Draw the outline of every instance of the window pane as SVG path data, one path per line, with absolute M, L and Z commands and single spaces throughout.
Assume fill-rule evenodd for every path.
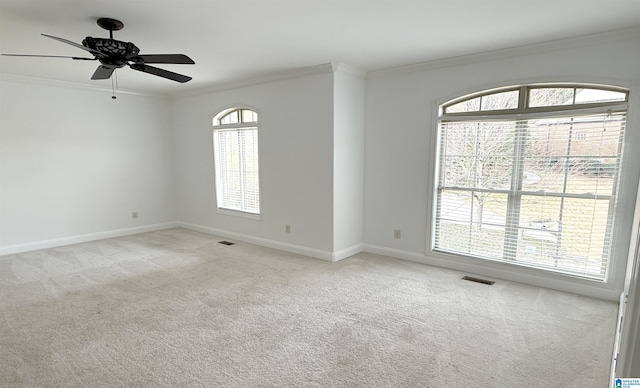
M 480 110 L 480 97 L 468 100 L 450 106 L 445 108 L 445 113 L 473 112 Z
M 216 179 L 216 195 L 219 208 L 236 210 L 258 214 L 259 210 L 258 135 L 256 128 L 245 128 L 234 130 L 220 130 L 214 131 L 214 148 Z
M 603 200 L 572 198 L 556 198 L 540 196 L 523 196 L 520 219 L 520 240 L 518 244 L 518 255 L 517 260 L 592 276 L 600 276 L 607 260 L 608 253 L 604 252 L 609 210 L 609 200 Z
M 613 174 L 616 168 L 614 164 L 603 165 L 601 161 L 597 160 L 580 160 L 581 165 L 569 166 L 569 163 L 579 163 L 576 161 L 570 161 L 562 160 L 559 162 L 550 162 L 547 160 L 535 158 L 531 158 L 526 164 L 525 171 L 525 178 L 523 184 L 523 190 L 528 191 L 536 191 L 552 193 L 588 194 L 607 195 L 611 195 L 615 181 Z M 587 173 L 584 171 L 607 171 L 602 173 Z
M 543 190 L 550 192 L 557 192 L 581 194 L 588 193 L 606 195 L 612 194 L 617 165 L 624 123 L 621 115 L 601 116 L 593 116 L 562 118 L 551 120 L 529 120 L 528 144 L 524 170 L 530 174 L 529 182 L 522 187 L 526 190 L 531 191 Z
M 553 266 L 556 265 L 557 257 L 562 253 L 558 245 L 561 240 L 560 235 L 562 199 L 557 197 L 535 196 L 523 196 L 521 202 L 518 227 L 519 231 L 519 240 L 512 243 L 517 246 L 517 253 L 516 260 L 524 262 Z
M 241 202 L 240 157 L 236 131 L 215 131 L 216 147 L 216 171 L 217 185 L 216 189 L 219 207 L 237 209 L 241 207 Z
M 242 176 L 244 193 L 243 194 L 243 210 L 254 213 L 259 213 L 259 184 L 258 161 L 258 133 L 256 129 L 246 129 L 241 131 L 241 144 L 243 157 L 243 172 Z
M 436 228 L 436 248 L 489 258 L 498 259 L 502 258 L 504 235 L 504 226 L 506 210 L 506 194 L 457 191 L 451 191 L 443 190 L 440 199 L 438 206 L 440 216 Z
M 566 251 L 565 261 L 563 267 L 570 269 L 583 270 L 589 273 L 599 274 L 601 269 L 606 266 L 606 261 L 609 253 L 604 251 L 605 243 L 609 239 L 606 234 L 610 204 L 610 200 L 590 200 L 571 198 L 566 198 L 564 204 L 563 219 L 562 223 L 563 227 L 561 247 Z
M 242 122 L 244 123 L 253 122 L 257 122 L 257 113 L 253 111 L 249 110 L 242 110 Z
M 532 88 L 529 93 L 529 107 L 557 106 L 562 105 L 569 105 L 573 104 L 574 88 Z
M 517 233 L 514 240 L 507 244 L 517 251 L 516 261 L 524 263 L 575 272 L 591 276 L 601 276 L 603 265 L 603 249 L 608 238 L 606 234 L 608 218 L 609 200 L 590 200 L 570 198 L 559 198 L 540 196 L 522 196 Z M 440 218 L 437 223 L 436 248 L 444 250 L 498 260 L 502 260 L 504 252 L 505 222 L 507 211 L 507 194 L 489 193 L 482 200 L 471 192 L 452 192 L 442 191 L 439 209 Z
M 498 110 L 515 109 L 518 107 L 519 91 L 515 90 L 515 91 L 496 93 L 488 95 L 481 97 L 481 111 Z
M 239 115 L 237 110 L 234 110 L 221 118 L 220 120 L 220 124 L 222 125 L 229 124 L 235 124 L 239 122 Z
M 458 122 L 456 123 L 443 123 L 442 126 L 441 147 L 444 177 L 443 186 L 454 187 L 466 187 L 494 189 L 508 189 L 510 185 L 513 159 L 515 122 Z
M 585 89 L 577 88 L 576 91 L 576 104 L 585 103 L 611 102 L 620 101 L 625 101 L 628 93 L 607 90 L 595 89 Z
M 485 192 L 469 191 L 451 190 L 443 189 L 441 199 L 439 206 L 440 216 L 442 220 L 460 224 L 478 224 L 480 228 L 485 227 L 504 227 L 506 211 L 506 194 Z

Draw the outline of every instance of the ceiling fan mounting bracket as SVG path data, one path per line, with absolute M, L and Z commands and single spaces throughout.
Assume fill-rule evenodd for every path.
M 112 31 L 116 31 L 121 30 L 124 26 L 124 24 L 120 21 L 115 19 L 109 18 L 100 18 L 97 20 L 97 24 L 102 28 L 111 32 Z

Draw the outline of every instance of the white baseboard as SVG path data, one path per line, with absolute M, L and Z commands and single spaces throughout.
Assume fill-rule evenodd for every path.
M 364 244 L 360 243 L 332 253 L 332 262 L 336 262 L 364 251 Z
M 420 263 L 483 276 L 491 278 L 512 281 L 539 287 L 574 293 L 595 298 L 618 302 L 620 291 L 608 287 L 604 284 L 557 274 L 551 274 L 545 271 L 522 267 L 514 268 L 507 264 L 484 261 L 475 264 L 459 260 L 454 257 L 448 259 L 422 254 L 369 244 L 364 244 L 364 252 L 372 253 L 381 255 Z
M 620 291 L 598 284 L 570 277 L 559 276 L 553 276 L 547 273 L 537 274 L 537 270 L 520 268 L 511 270 L 506 264 L 485 262 L 476 264 L 454 259 L 446 259 L 408 251 L 368 244 L 357 244 L 335 252 L 306 247 L 229 231 L 196 224 L 178 221 L 141 226 L 73 236 L 5 246 L 0 246 L 0 256 L 98 240 L 179 227 L 275 249 L 333 262 L 341 260 L 361 252 L 367 252 L 454 270 L 533 285 L 540 287 L 554 289 L 612 301 L 619 301 Z
M 5 246 L 0 246 L 0 256 L 56 247 L 87 242 L 135 234 L 173 228 L 178 226 L 178 222 L 167 222 L 136 227 L 113 230 L 79 235 L 39 241 Z
M 181 221 L 177 223 L 179 227 L 201 232 L 220 237 L 232 239 L 274 249 L 285 251 L 323 260 L 335 262 L 347 258 L 363 251 L 363 244 L 357 244 L 338 251 L 333 252 L 311 248 L 253 236 L 243 234 L 196 224 Z
M 311 257 L 327 261 L 334 261 L 334 254 L 331 252 L 282 242 L 243 234 L 196 224 L 184 222 L 178 222 L 177 226 L 196 231 L 225 238 L 232 239 L 269 248 L 285 251 Z

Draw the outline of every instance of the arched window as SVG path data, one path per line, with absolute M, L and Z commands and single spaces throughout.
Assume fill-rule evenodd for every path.
M 608 268 L 619 183 L 628 95 L 628 90 L 606 86 L 560 84 L 556 85 L 527 85 L 488 91 L 452 100 L 440 106 L 438 169 L 436 178 L 433 246 L 434 250 L 553 270 L 583 277 L 605 280 Z
M 213 135 L 217 208 L 255 214 L 260 214 L 259 175 L 258 142 L 258 116 L 255 111 L 243 108 L 231 108 L 221 112 L 213 118 Z

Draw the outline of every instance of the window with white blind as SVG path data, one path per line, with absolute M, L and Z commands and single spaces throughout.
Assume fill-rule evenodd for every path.
M 574 85 L 530 85 L 490 91 L 454 100 L 442 105 L 438 126 L 438 170 L 436 178 L 436 200 L 432 241 L 434 250 L 546 269 L 592 279 L 605 280 L 607 275 L 619 182 L 628 96 L 628 90 L 610 87 Z
M 233 108 L 222 111 L 213 118 L 213 136 L 215 171 L 217 208 L 222 209 L 236 211 L 255 215 L 260 214 L 258 141 L 258 114 L 253 110 L 241 108 Z

